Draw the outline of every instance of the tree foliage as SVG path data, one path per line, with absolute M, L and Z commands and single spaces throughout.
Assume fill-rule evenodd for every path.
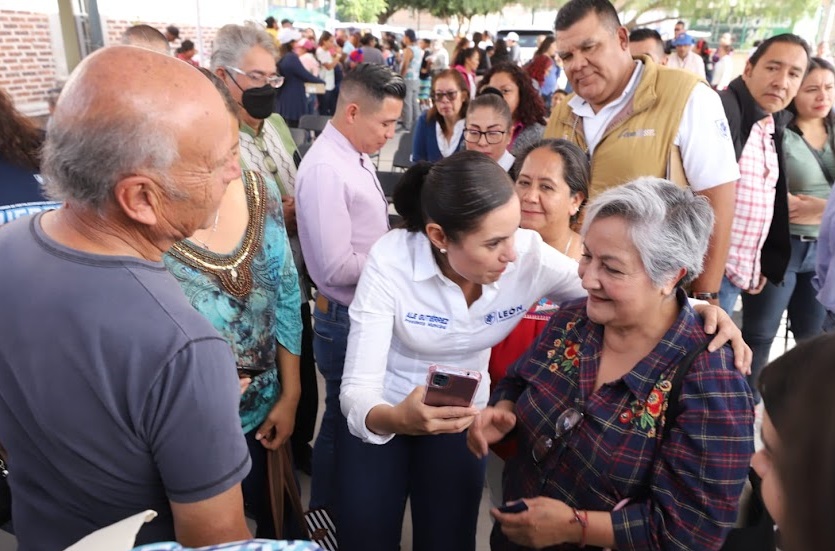
M 515 2 L 511 0 L 388 0 L 388 7 L 378 16 L 378 23 L 384 23 L 392 14 L 401 9 L 407 9 L 424 10 L 441 19 L 447 19 L 454 17 L 465 19 L 469 19 L 476 15 L 485 15 L 491 13 L 499 12 L 504 6 Z
M 742 19 L 771 19 L 795 21 L 805 15 L 812 13 L 819 3 L 818 0 L 684 0 L 612 0 L 615 7 L 625 18 L 623 22 L 627 27 L 633 28 L 641 18 L 641 25 L 650 25 L 659 21 L 675 17 L 687 20 L 703 17 L 725 20 L 731 17 Z M 666 12 L 666 18 L 662 15 L 654 21 L 648 21 L 643 15 L 653 11 Z
M 337 0 L 337 17 L 341 20 L 346 21 L 367 22 L 376 20 L 378 15 L 386 11 L 387 7 L 387 0 Z
M 466 19 L 470 19 L 476 15 L 484 15 L 500 11 L 503 7 L 509 3 L 508 0 L 452 0 L 438 1 L 430 1 L 429 12 L 437 18 L 447 18 L 455 16 Z

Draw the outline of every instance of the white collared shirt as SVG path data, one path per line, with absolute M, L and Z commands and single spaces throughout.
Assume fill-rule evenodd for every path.
M 447 140 L 443 130 L 437 119 L 435 122 L 436 140 L 442 157 L 446 158 L 458 151 L 458 150 L 465 127 L 466 123 L 466 119 L 460 119 L 454 124 L 450 140 Z
M 537 232 L 519 228 L 514 235 L 517 260 L 510 264 L 497 282 L 482 286 L 482 296 L 468 307 L 461 288 L 442 274 L 433 256 L 430 242 L 424 234 L 399 229 L 390 231 L 374 245 L 369 255 L 350 308 L 351 323 L 341 388 L 341 408 L 352 434 L 369 443 L 384 444 L 394 435 L 377 435 L 368 430 L 365 423 L 369 411 L 378 404 L 396 405 L 418 386 L 425 385 L 429 367 L 433 364 L 480 372 L 483 376 L 473 404 L 482 409 L 488 401 L 490 383 L 487 368 L 491 347 L 506 337 L 534 303 L 544 296 L 556 303 L 585 296 L 577 271 L 577 262 L 545 244 Z
M 576 94 L 568 103 L 574 114 L 582 118 L 583 129 L 588 149 L 589 155 L 593 155 L 595 149 L 613 118 L 620 112 L 623 105 L 633 96 L 642 75 L 644 66 L 642 62 L 635 61 L 636 65 L 626 87 L 619 97 L 603 107 L 596 113 L 588 102 Z
M 680 148 L 685 174 L 692 190 L 698 192 L 740 179 L 739 171 L 724 109 L 717 93 L 705 84 L 699 83 L 692 90 L 685 106 L 673 144 Z M 583 129 L 590 157 L 603 137 L 608 126 L 624 105 L 634 95 L 643 72 L 644 64 L 636 59 L 636 66 L 626 87 L 620 97 L 605 106 L 595 113 L 589 103 L 576 94 L 568 103 L 574 114 L 582 118 Z
M 515 162 L 516 158 L 509 151 L 505 150 L 502 156 L 498 161 L 498 163 L 505 171 L 509 171 L 512 167 Z
M 671 53 L 668 57 L 667 67 L 690 71 L 702 79 L 706 78 L 705 66 L 702 57 L 691 50 L 687 54 L 683 59 L 679 57 L 677 53 Z

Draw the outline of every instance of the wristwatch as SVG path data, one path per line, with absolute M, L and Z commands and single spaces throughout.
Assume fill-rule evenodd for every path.
M 693 292 L 692 297 L 698 300 L 710 300 L 719 298 L 719 292 Z

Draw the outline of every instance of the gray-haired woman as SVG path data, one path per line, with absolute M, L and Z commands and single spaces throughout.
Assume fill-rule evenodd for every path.
M 688 369 L 682 359 L 707 341 L 701 322 L 688 303 L 682 287 L 700 274 L 714 216 L 706 200 L 661 179 L 643 178 L 601 194 L 589 207 L 583 227 L 584 247 L 579 272 L 589 296 L 563 306 L 525 356 L 498 385 L 489 403 L 471 428 L 467 443 L 476 455 L 485 455 L 488 446 L 515 428 L 520 452 L 506 464 L 503 498 L 524 501 L 528 510 L 518 513 L 490 512 L 497 520 L 492 536 L 492 549 L 542 548 L 563 543 L 625 549 L 719 549 L 734 521 L 753 446 L 753 400 L 742 374 L 733 367 L 733 352 L 727 347 L 697 354 Z M 674 375 L 684 368 L 676 416 L 665 413 Z

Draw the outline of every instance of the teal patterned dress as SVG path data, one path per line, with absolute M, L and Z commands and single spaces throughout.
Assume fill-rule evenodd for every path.
M 191 304 L 207 318 L 232 347 L 239 368 L 262 371 L 252 382 L 241 398 L 240 413 L 244 434 L 257 429 L 267 416 L 280 395 L 280 382 L 276 366 L 277 343 L 298 356 L 301 345 L 300 293 L 297 274 L 283 221 L 281 197 L 275 183 L 247 170 L 244 177 L 250 220 L 246 235 L 235 251 L 229 254 L 215 254 L 190 241 L 179 242 L 164 257 L 164 263 L 180 284 Z

